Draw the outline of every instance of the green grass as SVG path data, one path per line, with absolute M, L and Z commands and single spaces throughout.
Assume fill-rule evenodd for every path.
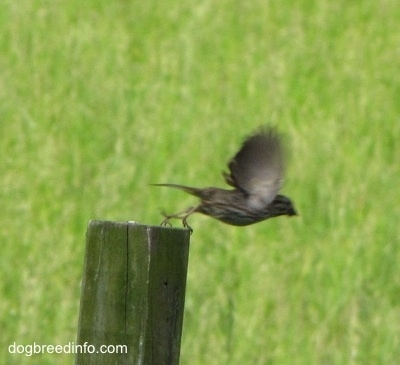
M 301 216 L 294 219 L 281 218 L 242 228 L 231 227 L 201 216 L 193 216 L 190 221 L 194 229 L 191 248 L 181 364 L 305 364 L 397 364 L 400 357 L 400 256 L 399 247 L 400 146 L 400 51 L 400 9 L 396 0 L 353 2 L 337 1 L 255 1 L 251 2 L 211 1 L 62 1 L 3 0 L 0 5 L 0 223 L 0 326 L 0 362 L 6 364 L 67 364 L 73 362 L 73 355 L 8 355 L 9 344 L 62 344 L 75 341 L 86 228 L 89 219 L 134 220 L 149 224 L 158 224 L 160 207 L 172 212 L 193 203 L 194 199 L 178 191 L 147 186 L 155 182 L 171 182 L 199 186 L 222 185 L 220 171 L 246 135 L 262 123 L 276 124 L 286 135 L 292 153 L 283 192 L 292 198 Z

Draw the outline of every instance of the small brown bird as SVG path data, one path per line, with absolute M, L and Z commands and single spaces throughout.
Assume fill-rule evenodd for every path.
M 152 185 L 177 188 L 200 198 L 200 204 L 175 214 L 166 215 L 161 225 L 167 225 L 172 218 L 182 219 L 183 226 L 193 231 L 187 222 L 187 217 L 196 212 L 210 216 L 230 225 L 244 226 L 259 222 L 270 218 L 282 215 L 292 216 L 297 214 L 290 199 L 278 193 L 281 187 L 284 168 L 284 157 L 282 140 L 276 129 L 271 127 L 261 127 L 255 133 L 245 140 L 241 148 L 228 164 L 229 173 L 223 172 L 223 176 L 227 184 L 235 189 L 227 190 L 214 187 L 202 188 L 197 188 L 174 184 L 154 184 Z

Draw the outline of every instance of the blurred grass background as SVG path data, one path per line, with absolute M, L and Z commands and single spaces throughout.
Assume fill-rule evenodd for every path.
M 400 8 L 395 0 L 353 2 L 343 1 L 192 1 L 61 1 L 3 0 L 0 4 L 0 201 L 1 243 L 0 266 L 0 362 L 6 364 L 70 364 L 74 355 L 45 354 L 29 356 L 8 354 L 9 344 L 64 344 L 75 341 L 86 228 L 89 219 L 134 220 L 148 224 L 160 223 L 160 207 L 172 213 L 194 203 L 195 199 L 178 191 L 147 186 L 153 182 L 170 182 L 198 186 L 223 186 L 220 172 L 245 137 L 260 124 L 273 123 L 285 133 L 290 146 L 291 156 L 283 193 L 292 198 L 301 216 L 275 219 L 244 228 L 231 227 L 198 215 L 190 219 L 193 229 L 181 360 L 181 364 L 397 364 L 400 357 L 400 261 L 399 244 L 400 76 Z

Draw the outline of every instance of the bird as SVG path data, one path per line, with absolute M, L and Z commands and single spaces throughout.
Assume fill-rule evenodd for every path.
M 297 213 L 291 200 L 286 196 L 278 194 L 282 185 L 284 170 L 284 159 L 285 155 L 282 137 L 276 127 L 266 126 L 261 126 L 245 139 L 240 149 L 228 163 L 228 172 L 222 172 L 225 182 L 234 189 L 223 189 L 215 187 L 198 188 L 177 184 L 165 183 L 152 185 L 179 189 L 201 199 L 198 205 L 192 206 L 185 210 L 174 214 L 163 213 L 165 219 L 161 222 L 162 226 L 171 225 L 170 220 L 174 218 L 181 219 L 183 226 L 194 232 L 186 220 L 194 213 L 201 213 L 233 226 L 245 226 L 282 215 L 295 216 Z

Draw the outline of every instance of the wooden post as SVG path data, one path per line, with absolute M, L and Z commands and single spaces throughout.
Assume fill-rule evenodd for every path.
M 86 242 L 86 250 L 82 282 L 75 364 L 97 364 L 178 365 L 179 361 L 189 249 L 189 230 L 136 224 L 101 221 L 91 221 L 88 226 Z

